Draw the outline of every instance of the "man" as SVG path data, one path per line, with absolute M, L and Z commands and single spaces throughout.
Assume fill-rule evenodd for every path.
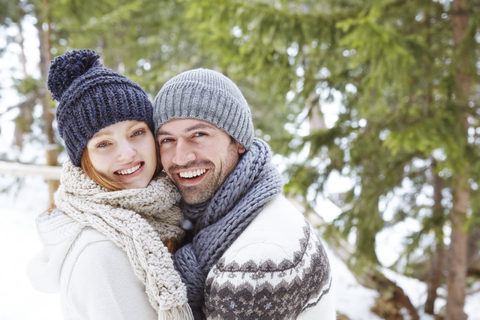
M 327 256 L 313 229 L 299 212 L 281 194 L 283 183 L 280 175 L 270 162 L 270 149 L 264 141 L 254 138 L 252 118 L 248 104 L 237 86 L 230 80 L 218 72 L 204 69 L 196 69 L 179 74 L 166 83 L 157 96 L 154 103 L 154 119 L 157 138 L 160 145 L 161 160 L 163 167 L 182 195 L 181 207 L 188 220 L 194 235 L 193 240 L 176 252 L 174 259 L 176 268 L 187 287 L 189 303 L 197 319 L 335 319 L 333 296 L 331 292 L 331 272 Z

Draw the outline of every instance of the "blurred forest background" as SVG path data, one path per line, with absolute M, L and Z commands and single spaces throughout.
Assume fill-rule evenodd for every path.
M 342 257 L 362 285 L 380 292 L 373 312 L 385 319 L 419 319 L 419 313 L 432 314 L 437 319 L 459 320 L 466 319 L 463 309 L 466 295 L 477 292 L 480 279 L 480 64 L 480 0 L 261 0 L 257 1 L 213 0 L 182 1 L 164 0 L 0 0 L 0 28 L 17 31 L 0 44 L 0 55 L 14 42 L 20 48 L 14 88 L 21 98 L 20 103 L 0 111 L 0 117 L 16 112 L 13 152 L 0 154 L 0 162 L 21 162 L 23 150 L 32 143 L 45 147 L 45 158 L 30 161 L 56 166 L 63 148 L 55 130 L 55 108 L 45 84 L 50 60 L 70 49 L 91 48 L 100 54 L 106 66 L 129 77 L 146 89 L 152 99 L 167 80 L 185 70 L 201 67 L 219 70 L 237 83 L 251 106 L 257 135 L 270 143 L 274 152 L 285 158 L 285 194 L 304 203 L 307 212 L 316 208 L 317 195 L 323 195 L 329 176 L 346 177 L 351 184 L 348 192 L 328 196 L 343 211 L 332 221 L 320 223 L 325 241 Z M 408 220 L 417 222 L 420 227 L 403 238 L 403 252 L 394 264 L 382 265 L 375 249 L 378 233 Z M 378 267 L 387 267 L 428 284 L 428 296 L 421 310 L 416 309 L 402 289 L 383 275 Z M 36 27 L 40 49 L 38 70 L 33 73 L 27 71 L 23 24 L 28 20 Z M 434 315 L 438 287 L 446 302 L 446 307 Z M 325 121 L 328 107 L 339 105 L 332 121 Z M 50 180 L 50 188 L 54 191 L 56 182 Z

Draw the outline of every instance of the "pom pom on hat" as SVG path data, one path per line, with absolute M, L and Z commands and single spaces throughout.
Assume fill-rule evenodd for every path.
M 98 61 L 100 57 L 97 53 L 89 49 L 85 50 L 75 50 L 68 52 L 61 56 L 56 57 L 51 63 L 47 83 L 48 90 L 52 93 L 53 100 L 60 101 L 64 93 L 72 83 L 76 79 L 86 73 L 90 68 L 97 67 L 102 67 L 103 65 Z
M 152 105 L 143 89 L 126 77 L 106 68 L 98 60 L 100 56 L 88 48 L 87 50 L 74 50 L 56 58 L 52 61 L 47 82 L 48 88 L 52 93 L 53 99 L 59 101 L 56 116 L 60 136 L 64 141 L 68 155 L 74 165 L 80 166 L 83 152 L 89 140 L 100 130 L 118 122 L 131 120 L 144 121 L 153 132 Z

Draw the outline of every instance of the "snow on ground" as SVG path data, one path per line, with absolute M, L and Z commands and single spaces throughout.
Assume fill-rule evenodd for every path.
M 37 234 L 35 219 L 47 206 L 48 195 L 46 183 L 40 177 L 29 177 L 25 180 L 25 184 L 15 196 L 14 187 L 8 193 L 0 193 L 0 255 L 2 259 L 0 266 L 0 320 L 62 320 L 59 295 L 52 295 L 41 293 L 31 287 L 25 271 L 28 262 L 41 248 L 41 244 Z M 0 176 L 0 190 L 15 179 L 5 176 Z
M 386 268 L 382 268 L 381 272 L 389 279 L 398 285 L 405 293 L 409 298 L 414 307 L 418 310 L 421 319 L 426 320 L 434 320 L 434 317 L 423 313 L 423 306 L 427 298 L 427 285 L 423 282 L 417 279 L 407 277 L 403 275 Z M 442 306 L 446 305 L 446 301 L 443 299 L 437 298 L 435 305 L 435 312 L 438 312 Z
M 480 292 L 475 294 L 467 296 L 466 298 L 464 311 L 468 314 L 468 320 L 480 320 Z
M 352 320 L 374 320 L 381 319 L 370 311 L 370 308 L 375 305 L 375 299 L 379 294 L 374 290 L 366 288 L 360 285 L 344 263 L 333 252 L 324 242 L 331 266 L 333 279 L 333 291 L 335 295 L 335 303 L 338 312 L 347 316 Z
M 424 283 L 416 279 L 407 277 L 401 274 L 395 272 L 389 269 L 383 268 L 381 271 L 385 276 L 402 288 L 410 299 L 412 303 L 419 311 L 420 319 L 425 320 L 431 320 L 435 319 L 431 316 L 423 313 L 423 305 L 427 297 L 427 285 Z M 464 311 L 468 316 L 468 320 L 480 320 L 480 292 L 466 297 Z M 438 313 L 442 307 L 446 305 L 446 299 L 437 298 L 435 305 L 435 312 Z M 437 292 L 443 291 L 442 294 L 447 295 L 441 287 Z

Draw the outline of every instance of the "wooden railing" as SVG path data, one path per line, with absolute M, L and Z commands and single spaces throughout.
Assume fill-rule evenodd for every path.
M 43 176 L 46 180 L 58 180 L 60 179 L 62 167 L 58 166 L 52 166 L 30 165 L 26 164 L 14 163 L 4 161 L 0 161 L 0 175 L 26 176 L 35 175 Z

